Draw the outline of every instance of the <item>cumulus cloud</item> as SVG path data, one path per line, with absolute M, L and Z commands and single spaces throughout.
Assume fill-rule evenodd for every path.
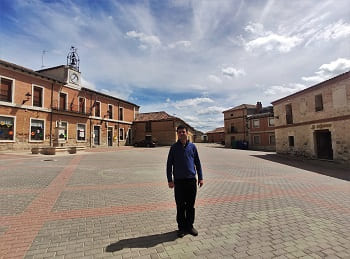
M 131 38 L 138 39 L 140 43 L 139 47 L 143 49 L 147 49 L 149 47 L 158 47 L 162 44 L 160 40 L 157 36 L 153 35 L 146 35 L 146 34 L 134 31 L 129 31 L 125 34 L 127 38 Z
M 204 115 L 217 114 L 221 114 L 222 112 L 223 111 L 227 109 L 223 107 L 214 106 L 210 106 L 206 108 L 198 111 L 197 114 L 200 115 Z
M 172 43 L 168 44 L 168 47 L 171 49 L 181 47 L 183 48 L 187 48 L 191 47 L 191 42 L 189 41 L 179 41 Z
M 349 70 L 350 70 L 350 60 L 348 59 L 342 58 L 338 58 L 338 59 L 326 64 L 321 65 L 318 71 L 315 72 L 315 75 L 302 77 L 302 80 L 308 82 L 314 83 L 318 83 L 326 80 L 337 75 L 345 72 Z
M 197 97 L 199 98 L 184 99 L 186 100 L 178 101 L 174 102 L 173 105 L 175 107 L 178 109 L 181 109 L 187 107 L 196 106 L 200 104 L 207 103 L 211 103 L 215 102 L 211 99 L 207 97 Z
M 221 78 L 218 77 L 214 75 L 209 75 L 208 78 L 211 82 L 213 82 L 217 84 L 221 84 L 222 82 Z
M 276 97 L 280 97 L 284 96 L 289 95 L 298 91 L 302 90 L 306 88 L 306 86 L 302 84 L 298 84 L 290 83 L 292 84 L 284 85 L 277 85 L 269 87 L 268 89 L 264 91 L 264 94 L 267 95 L 271 95 Z
M 230 78 L 243 76 L 247 74 L 245 72 L 243 69 L 238 69 L 231 67 L 227 67 L 222 69 L 222 74 L 225 76 Z

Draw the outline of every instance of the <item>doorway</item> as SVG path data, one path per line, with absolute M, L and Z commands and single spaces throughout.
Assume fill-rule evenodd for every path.
M 108 127 L 107 138 L 108 146 L 113 146 L 113 127 Z
M 94 145 L 100 145 L 100 126 L 94 126 L 94 130 L 93 141 Z
M 333 154 L 332 143 L 331 132 L 328 130 L 318 130 L 320 131 L 315 131 L 316 146 L 317 150 L 316 149 L 317 157 L 317 158 L 322 159 L 334 160 L 333 159 Z

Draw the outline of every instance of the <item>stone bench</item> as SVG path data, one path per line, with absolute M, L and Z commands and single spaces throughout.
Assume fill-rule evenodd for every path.
M 68 153 L 73 154 L 77 153 L 78 150 L 84 150 L 87 148 L 84 146 L 65 146 L 63 147 L 35 147 L 31 148 L 32 155 L 33 154 L 38 154 L 51 155 L 55 155 L 57 151 L 58 152 L 63 152 L 68 151 Z

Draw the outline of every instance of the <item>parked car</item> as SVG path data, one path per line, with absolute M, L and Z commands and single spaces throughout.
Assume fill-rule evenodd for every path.
M 140 141 L 135 143 L 134 146 L 137 147 L 154 147 L 156 146 L 156 142 L 155 142 L 151 140 L 142 140 Z

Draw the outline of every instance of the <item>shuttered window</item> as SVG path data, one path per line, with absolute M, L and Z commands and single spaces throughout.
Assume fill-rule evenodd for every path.
M 0 78 L 1 83 L 0 86 L 0 101 L 8 102 L 12 102 L 12 91 L 13 81 L 9 79 L 4 78 Z
M 33 106 L 39 107 L 43 107 L 43 88 L 35 86 L 33 88 Z

